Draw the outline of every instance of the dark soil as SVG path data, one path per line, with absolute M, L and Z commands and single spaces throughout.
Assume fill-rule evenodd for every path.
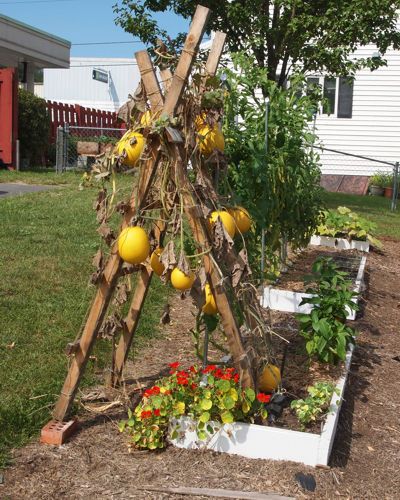
M 368 285 L 360 317 L 354 324 L 361 334 L 355 352 L 329 468 L 315 469 L 296 463 L 253 460 L 205 451 L 199 452 L 169 448 L 162 452 L 128 452 L 126 436 L 119 434 L 116 423 L 124 416 L 124 409 L 114 408 L 101 416 L 86 412 L 80 417 L 82 424 L 80 432 L 67 444 L 59 448 L 41 445 L 37 442 L 14 452 L 14 465 L 4 472 L 4 484 L 0 486 L 0 498 L 19 499 L 124 499 L 129 498 L 142 499 L 181 498 L 177 495 L 151 492 L 145 486 L 164 489 L 176 486 L 190 486 L 278 493 L 299 498 L 396 499 L 400 497 L 400 397 L 400 345 L 399 341 L 400 305 L 399 281 L 400 265 L 400 242 L 384 241 L 384 252 L 368 254 L 366 281 Z M 174 301 L 173 325 L 165 327 L 163 338 L 142 350 L 131 367 L 127 378 L 132 378 L 140 386 L 162 375 L 167 363 L 177 360 L 192 362 L 191 345 L 188 330 L 193 323 L 189 302 Z M 304 492 L 294 479 L 297 472 L 313 474 L 317 485 L 314 493 Z M 291 384 L 293 367 L 287 367 L 287 384 Z
M 317 257 L 321 256 L 333 259 L 340 271 L 344 271 L 348 273 L 348 279 L 354 282 L 357 276 L 361 258 L 364 253 L 353 250 L 343 251 L 335 249 L 327 249 L 323 247 L 317 247 L 313 246 L 307 248 L 302 251 L 291 256 L 291 263 L 287 272 L 283 273 L 279 278 L 274 286 L 281 289 L 297 291 L 305 291 L 311 283 L 304 284 L 305 276 L 312 276 L 312 267 Z
M 334 385 L 343 373 L 344 367 L 343 362 L 336 365 L 321 364 L 317 362 L 310 362 L 305 350 L 303 338 L 298 333 L 298 324 L 294 314 L 284 313 L 276 311 L 271 311 L 268 315 L 270 319 L 273 332 L 276 332 L 279 336 L 273 334 L 272 344 L 275 349 L 279 367 L 285 352 L 284 370 L 282 381 L 282 387 L 291 400 L 298 399 L 303 399 L 308 396 L 307 387 L 319 381 L 330 382 Z M 300 431 L 303 429 L 289 406 L 283 410 L 282 416 L 276 421 L 275 426 Z M 307 432 L 316 433 L 320 433 L 322 424 L 325 420 L 325 415 L 314 423 L 307 426 Z M 280 338 L 286 339 L 289 343 L 287 343 Z

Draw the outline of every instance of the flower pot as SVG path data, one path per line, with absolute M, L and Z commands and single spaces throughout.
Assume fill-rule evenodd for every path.
M 384 188 L 379 186 L 375 186 L 371 185 L 369 188 L 369 191 L 371 195 L 378 196 L 382 196 L 384 193 Z
M 384 190 L 384 196 L 387 198 L 391 199 L 393 194 L 393 188 L 391 187 L 385 187 Z

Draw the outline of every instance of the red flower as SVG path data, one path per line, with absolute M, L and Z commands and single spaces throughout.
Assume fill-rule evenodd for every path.
M 237 383 L 238 383 L 240 379 L 239 374 L 236 373 L 233 378 L 234 382 Z
M 209 365 L 203 370 L 202 371 L 204 374 L 209 373 L 215 370 L 216 370 L 216 365 Z
M 190 366 L 189 371 L 193 373 L 197 373 L 197 370 L 195 366 Z
M 191 386 L 190 386 L 193 391 L 199 386 L 195 383 L 192 383 Z
M 155 386 L 149 389 L 144 392 L 144 397 L 149 397 L 153 395 L 156 395 L 160 393 L 160 388 L 157 386 Z
M 160 416 L 160 409 L 155 409 L 153 412 L 154 415 L 156 416 Z
M 170 369 L 171 367 L 170 374 L 172 374 L 176 371 L 180 364 L 179 362 L 172 362 L 174 363 L 170 363 L 169 365 Z
M 189 373 L 185 371 L 181 370 L 183 371 L 178 371 L 176 375 L 178 376 L 176 377 L 183 377 L 187 378 L 189 375 Z
M 152 415 L 152 411 L 142 411 L 141 414 L 141 418 L 144 419 L 150 418 Z
M 271 395 L 263 394 L 264 393 L 260 393 L 256 395 L 259 402 L 264 403 L 269 403 L 271 398 Z
M 180 385 L 188 385 L 188 379 L 185 377 L 177 377 L 177 383 Z

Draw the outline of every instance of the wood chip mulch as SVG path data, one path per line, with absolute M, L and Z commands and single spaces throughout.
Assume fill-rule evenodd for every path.
M 146 484 L 160 489 L 188 486 L 259 492 L 272 492 L 298 498 L 400 499 L 400 344 L 399 340 L 400 308 L 400 242 L 385 240 L 382 253 L 373 252 L 368 256 L 366 277 L 368 286 L 364 296 L 362 315 L 354 324 L 360 333 L 353 361 L 329 469 L 315 469 L 294 463 L 254 460 L 206 451 L 199 452 L 169 448 L 161 452 L 128 452 L 126 437 L 118 432 L 117 421 L 125 416 L 123 411 L 115 408 L 98 417 L 86 412 L 81 416 L 82 428 L 73 440 L 60 448 L 41 445 L 36 441 L 25 447 L 14 451 L 14 464 L 4 472 L 4 484 L 0 485 L 0 498 L 15 499 L 144 499 L 189 498 L 181 496 L 142 490 Z M 144 348 L 136 358 L 127 377 L 140 384 L 145 384 L 162 374 L 167 364 L 178 359 L 191 363 L 193 358 L 188 330 L 193 324 L 190 302 L 174 298 L 171 310 L 172 325 L 163 326 L 163 337 Z M 305 492 L 294 479 L 297 472 L 312 474 L 316 481 L 315 493 Z

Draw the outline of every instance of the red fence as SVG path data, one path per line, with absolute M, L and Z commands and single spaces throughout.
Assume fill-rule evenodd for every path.
M 117 117 L 115 112 L 104 111 L 88 108 L 78 105 L 73 105 L 51 101 L 47 101 L 47 107 L 51 120 L 51 139 L 53 143 L 55 141 L 57 128 L 67 123 L 72 126 L 99 128 L 110 128 L 117 127 L 116 121 Z

